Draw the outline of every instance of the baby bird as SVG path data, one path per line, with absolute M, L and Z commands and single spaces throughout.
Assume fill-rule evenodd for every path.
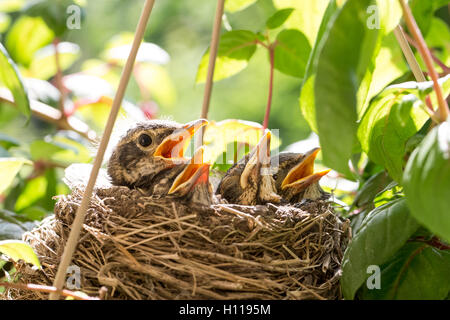
M 271 134 L 268 130 L 261 139 L 256 147 L 228 170 L 218 186 L 216 193 L 221 195 L 227 202 L 245 205 L 250 205 L 263 204 L 268 202 L 279 203 L 281 199 L 276 193 L 275 183 L 270 173 L 270 144 Z
M 209 175 L 210 163 L 203 163 L 204 147 L 200 147 L 194 154 L 188 164 L 184 166 L 184 168 L 176 177 L 168 191 L 168 197 L 172 198 L 176 198 L 186 203 L 194 205 L 201 205 L 208 206 L 216 202 L 213 193 L 213 188 L 209 180 Z
M 183 170 L 184 165 L 189 161 L 182 156 L 195 132 L 203 126 L 207 124 L 207 120 L 201 119 L 182 125 L 174 121 L 154 120 L 139 124 L 134 128 L 129 130 L 116 146 L 108 162 L 107 171 L 113 185 L 123 186 L 127 186 L 131 188 L 138 188 L 161 193 L 165 188 L 169 189 L 171 184 L 171 180 Z
M 314 161 L 321 148 L 315 148 L 305 153 L 281 153 L 272 157 L 271 162 L 273 164 L 278 162 L 278 165 L 271 170 L 277 172 L 273 175 L 277 192 L 281 196 L 284 201 L 291 203 L 297 203 L 304 199 L 312 199 L 310 200 L 325 199 L 330 196 L 320 188 L 318 181 L 330 171 L 330 170 L 314 173 Z

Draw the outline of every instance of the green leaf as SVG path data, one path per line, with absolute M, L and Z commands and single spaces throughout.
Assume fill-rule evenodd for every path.
M 323 154 L 323 160 L 326 165 L 351 177 L 348 161 L 351 157 L 356 140 L 356 136 L 358 112 L 358 92 L 362 83 L 377 41 L 378 29 L 371 30 L 366 27 L 366 8 L 374 2 L 370 0 L 348 0 L 344 5 L 330 27 L 327 34 L 322 42 L 322 49 L 317 64 L 317 72 L 315 80 L 315 109 L 318 132 Z
M 57 1 L 51 0 L 35 0 L 27 3 L 23 10 L 25 14 L 34 17 L 42 17 L 42 18 L 50 29 L 54 31 L 57 37 L 61 37 L 67 30 L 67 8 L 75 3 L 71 0 L 61 0 Z M 81 10 L 81 18 L 85 17 L 84 16 L 84 12 L 82 7 Z
M 406 166 L 403 178 L 404 190 L 412 215 L 421 223 L 431 231 L 450 242 L 450 218 L 448 209 L 450 204 L 450 123 L 447 121 L 431 130 L 416 150 L 411 155 Z
M 86 147 L 78 142 L 63 136 L 57 136 L 59 135 L 45 141 L 39 140 L 33 142 L 30 146 L 30 152 L 33 160 L 45 160 L 50 161 L 64 165 L 68 165 L 75 162 L 78 163 L 90 162 L 91 158 L 89 152 Z
M 11 92 L 14 98 L 14 101 L 18 108 L 25 116 L 29 117 L 31 113 L 30 105 L 27 93 L 25 89 L 20 75 L 18 71 L 16 66 L 9 56 L 6 50 L 0 42 L 0 83 L 3 83 Z
M 256 51 L 256 44 L 258 37 L 255 33 L 245 30 L 235 30 L 223 34 L 221 37 L 215 66 L 214 81 L 218 81 L 232 76 L 245 69 L 250 59 Z M 199 67 L 196 79 L 197 83 L 205 82 L 209 63 L 209 48 L 202 58 Z
M 2 194 L 10 185 L 13 181 L 15 177 L 25 163 L 31 165 L 32 163 L 28 160 L 21 158 L 0 158 L 0 182 L 1 180 L 0 189 L 0 194 Z
M 6 31 L 10 25 L 11 21 L 11 17 L 7 14 L 4 13 L 0 11 L 0 33 L 2 33 Z
M 11 148 L 12 147 L 16 147 L 20 145 L 19 141 L 14 138 L 4 134 L 0 133 L 0 146 L 7 150 Z
M 295 8 L 296 10 L 292 12 L 285 25 L 288 28 L 294 28 L 305 34 L 311 45 L 315 43 L 319 28 L 321 26 L 324 13 L 329 5 L 330 1 L 326 0 L 273 0 L 274 4 L 277 9 L 291 8 Z
M 302 113 L 304 117 L 307 121 L 311 129 L 315 132 L 317 132 L 317 127 L 315 113 L 314 91 L 314 87 L 316 71 L 316 65 L 319 54 L 319 44 L 325 34 L 326 28 L 331 19 L 338 9 L 336 1 L 330 1 L 328 6 L 323 16 L 322 22 L 318 31 L 317 37 L 308 61 L 305 75 L 303 79 L 302 87 L 299 100 Z
M 403 173 L 404 162 L 404 158 L 406 151 L 406 145 L 409 139 L 416 134 L 429 118 L 427 113 L 423 109 L 423 104 L 415 95 L 401 95 L 389 94 L 374 101 L 364 116 L 358 129 L 358 137 L 364 152 L 366 152 L 372 161 L 385 167 L 388 171 L 390 176 L 398 182 L 401 182 Z
M 304 77 L 306 66 L 311 50 L 309 43 L 305 36 L 299 31 L 292 29 L 284 30 L 279 33 L 276 40 L 277 44 L 274 51 L 274 67 L 278 70 L 286 74 L 300 78 Z
M 413 219 L 409 213 L 408 207 L 404 199 L 400 199 L 392 201 L 373 210 L 367 215 L 358 231 L 352 240 L 345 252 L 342 267 L 343 272 L 341 281 L 344 297 L 347 299 L 353 299 L 356 292 L 368 277 L 367 267 L 371 265 L 380 265 L 388 260 L 396 251 L 400 249 L 414 232 L 419 228 L 419 224 Z
M 3 12 L 10 12 L 19 11 L 23 6 L 25 2 L 25 0 L 3 0 L 1 1 L 0 2 L 0 11 Z
M 226 0 L 225 5 L 225 9 L 227 12 L 231 12 L 231 13 L 243 10 L 244 9 L 256 2 L 258 0 Z
M 392 181 L 384 170 L 370 177 L 364 184 L 358 192 L 354 200 L 353 206 L 359 208 L 368 206 L 373 204 L 373 201 L 378 193 L 382 191 L 391 181 Z
M 277 11 L 268 19 L 266 23 L 266 27 L 269 29 L 275 29 L 281 26 L 282 26 L 292 13 L 295 10 L 292 8 L 286 8 Z
M 30 263 L 39 268 L 42 268 L 38 258 L 34 252 L 30 245 L 22 241 L 10 240 L 6 240 L 4 241 L 0 241 L 0 251 L 15 261 L 22 260 L 26 262 Z
M 45 80 L 50 78 L 54 76 L 57 72 L 56 62 L 55 55 L 55 47 L 53 44 L 42 48 L 36 52 L 33 60 L 30 65 L 29 72 L 29 76 L 32 77 Z M 57 47 L 59 58 L 60 66 L 62 71 L 66 70 L 79 58 L 80 54 L 80 50 L 79 46 L 73 43 L 65 42 L 60 42 Z
M 369 290 L 364 285 L 359 296 L 362 299 L 369 299 L 426 300 L 441 300 L 446 298 L 450 291 L 450 277 L 448 277 L 448 270 L 450 270 L 450 252 L 431 247 L 427 244 L 416 242 L 408 243 L 397 252 L 394 257 L 380 267 L 381 271 L 380 277 L 381 283 L 380 289 Z
M 18 198 L 14 209 L 17 212 L 19 212 L 28 207 L 29 207 L 44 196 L 45 196 L 47 187 L 47 181 L 44 176 L 40 176 L 27 182 L 27 184 Z
M 411 0 L 409 3 L 411 9 L 414 17 L 423 35 L 426 36 L 430 29 L 432 19 L 435 11 L 446 4 L 450 3 L 450 1 L 446 0 L 429 0 L 425 1 L 419 0 Z
M 32 17 L 22 16 L 16 21 L 7 35 L 6 40 L 6 46 L 11 55 L 16 62 L 27 67 L 28 67 L 31 62 L 36 51 L 41 48 L 49 44 L 54 39 L 54 34 L 52 30 L 48 28 L 44 21 L 39 17 L 34 18 Z
M 363 112 L 371 91 L 372 83 L 377 81 L 373 77 L 376 58 L 380 51 L 383 38 L 392 27 L 394 21 L 398 21 L 401 13 L 395 9 L 395 14 L 389 11 L 386 3 L 370 0 L 361 1 L 353 0 L 347 0 L 335 19 L 329 25 L 328 31 L 321 43 L 321 51 L 317 63 L 317 72 L 314 84 L 315 108 L 317 127 L 323 152 L 323 159 L 325 164 L 351 177 L 348 162 L 358 143 L 356 138 L 357 120 Z M 368 24 L 370 19 L 368 8 L 375 6 L 379 9 L 379 29 Z
M 247 150 L 257 145 L 262 136 L 262 126 L 258 123 L 247 121 L 231 119 L 228 119 L 217 122 L 211 121 L 206 127 L 203 140 L 205 147 L 204 161 L 214 163 L 219 156 L 226 152 L 229 145 L 235 143 L 240 143 L 248 146 Z M 226 164 L 228 160 L 232 160 L 234 155 L 235 150 L 230 150 L 231 152 L 224 155 L 223 157 L 219 158 L 219 164 Z M 278 148 L 281 144 L 280 139 L 272 132 L 271 143 L 271 150 Z

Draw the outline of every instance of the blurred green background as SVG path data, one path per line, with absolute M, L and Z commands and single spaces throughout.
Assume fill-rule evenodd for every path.
M 197 70 L 202 56 L 209 45 L 216 5 L 215 1 L 190 0 L 192 1 L 156 1 L 145 36 L 145 41 L 155 43 L 168 52 L 170 60 L 164 67 L 169 77 L 164 81 L 153 81 L 156 87 L 152 88 L 151 100 L 155 100 L 157 106 L 151 104 L 152 114 L 159 118 L 171 118 L 180 122 L 186 122 L 200 117 L 204 85 L 195 83 Z M 81 55 L 68 70 L 63 71 L 65 75 L 83 70 L 86 60 L 98 59 L 108 43 L 114 36 L 124 32 L 134 32 L 142 7 L 142 0 L 98 0 L 85 2 L 85 18 L 79 30 L 69 30 L 64 36 L 63 40 L 79 44 Z M 267 51 L 259 47 L 247 69 L 232 77 L 215 83 L 210 108 L 209 119 L 218 120 L 235 118 L 262 123 L 267 102 L 269 82 L 269 67 Z M 273 100 L 269 128 L 278 129 L 283 143 L 282 148 L 291 143 L 307 137 L 310 130 L 301 113 L 298 103 L 301 80 L 275 71 Z M 263 31 L 265 22 L 276 10 L 271 0 L 262 0 L 237 13 L 227 13 L 226 17 L 233 30 L 245 29 L 255 31 Z M 30 141 L 28 135 L 21 132 L 25 123 L 24 119 L 8 122 L 17 117 L 5 115 L 14 111 L 1 108 L 2 131 L 24 141 Z M 125 98 L 136 105 L 143 100 L 136 82 L 132 77 Z M 27 133 L 37 125 L 41 137 L 47 133 L 45 124 L 32 120 L 32 126 L 26 129 Z M 21 14 L 13 12 L 9 14 L 13 20 Z M 27 41 L 32 41 L 33 34 L 23 34 L 21 38 L 31 36 Z

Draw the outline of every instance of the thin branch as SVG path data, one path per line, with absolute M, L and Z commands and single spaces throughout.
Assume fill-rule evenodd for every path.
M 430 54 L 434 62 L 441 67 L 445 75 L 450 74 L 450 68 L 445 65 L 439 58 L 435 56 L 432 50 L 430 48 Z M 418 49 L 418 46 L 415 40 L 411 38 L 408 34 L 404 34 L 405 37 L 409 43 L 417 49 Z
M 83 195 L 81 203 L 76 213 L 74 221 L 67 241 L 64 250 L 53 284 L 58 290 L 62 289 L 67 269 L 72 259 L 82 228 L 87 210 L 89 206 L 93 190 L 104 156 L 107 146 L 109 142 L 113 127 L 119 111 L 133 68 L 139 48 L 141 42 L 143 38 L 144 34 L 155 0 L 146 0 L 139 21 L 129 55 L 121 76 L 119 84 L 111 109 L 107 123 L 94 161 L 89 180 Z M 56 291 L 50 294 L 49 300 L 54 300 L 58 299 L 59 295 Z
M 409 30 L 416 41 L 418 46 L 418 49 L 426 65 L 434 85 L 439 107 L 440 122 L 446 121 L 449 115 L 449 111 L 447 103 L 443 96 L 441 88 L 438 82 L 438 76 L 436 71 L 434 67 L 430 52 L 425 42 L 422 34 L 415 20 L 409 7 L 404 0 L 399 0 L 400 4 L 402 7 L 404 15 L 404 18 Z
M 221 23 L 222 23 L 222 17 L 224 12 L 224 8 L 225 0 L 218 0 L 215 17 L 210 48 L 209 62 L 207 75 L 205 88 L 204 97 L 202 108 L 201 118 L 207 119 L 210 102 L 213 84 L 214 71 L 217 54 L 219 43 Z
M 60 60 L 59 47 L 58 49 L 59 45 L 60 42 L 58 38 L 54 38 L 53 44 L 55 52 L 55 63 L 57 72 L 56 73 L 55 78 L 56 88 L 57 86 L 59 93 L 60 91 L 59 107 L 61 114 L 62 117 L 65 117 L 64 109 L 65 97 L 65 90 L 63 82 L 63 77 L 61 65 Z
M 267 104 L 266 111 L 263 123 L 263 132 L 268 126 L 269 120 L 271 107 L 272 103 L 273 90 L 274 74 L 274 61 L 275 53 L 274 49 L 275 45 L 271 45 L 270 47 L 269 45 L 270 66 L 270 73 L 269 84 L 268 99 Z
M 66 289 L 61 290 L 57 290 L 55 287 L 42 285 L 30 284 L 26 284 L 12 283 L 4 282 L 0 283 L 0 287 L 5 287 L 22 290 L 35 291 L 47 293 L 57 293 L 60 295 L 67 297 L 71 297 L 77 300 L 99 300 L 99 298 L 90 297 L 80 293 L 71 291 Z
M 88 125 L 82 121 L 72 116 L 68 118 L 62 116 L 62 112 L 59 110 L 49 106 L 33 99 L 30 103 L 30 107 L 33 115 L 42 120 L 49 123 L 56 125 L 59 129 L 66 130 L 70 130 L 76 132 L 92 142 L 95 142 L 96 137 L 96 133 L 90 129 Z M 8 93 L 4 92 L 0 92 L 0 102 L 2 102 L 10 105 L 16 107 L 13 97 Z

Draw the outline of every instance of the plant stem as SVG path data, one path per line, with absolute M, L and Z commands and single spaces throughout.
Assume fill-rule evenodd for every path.
M 73 131 L 79 134 L 94 143 L 96 138 L 96 133 L 90 129 L 88 125 L 82 121 L 72 116 L 68 118 L 61 116 L 62 112 L 41 102 L 32 100 L 30 103 L 30 107 L 33 115 L 42 120 L 55 125 L 60 129 Z M 0 102 L 8 104 L 12 106 L 16 106 L 13 98 L 2 94 L 0 94 Z
M 61 117 L 65 117 L 64 107 L 65 95 L 65 90 L 62 78 L 63 78 L 62 70 L 61 67 L 59 51 L 58 47 L 60 42 L 59 38 L 55 38 L 53 42 L 55 53 L 55 63 L 57 71 L 55 76 L 55 80 L 56 86 L 58 89 L 60 93 L 59 106 L 59 108 L 61 112 Z
M 122 73 L 116 94 L 114 98 L 110 113 L 100 142 L 87 185 L 82 198 L 81 203 L 76 212 L 67 241 L 65 245 L 58 269 L 53 282 L 53 286 L 59 290 L 63 287 L 67 269 L 71 261 L 76 248 L 85 218 L 86 213 L 89 206 L 95 183 L 110 139 L 114 124 L 118 114 L 133 68 L 141 41 L 142 41 L 144 34 L 155 0 L 146 0 L 143 6 L 143 8 L 134 37 L 131 49 Z M 60 297 L 58 292 L 52 292 L 49 297 L 50 300 L 56 300 Z
M 57 290 L 55 287 L 42 285 L 30 284 L 24 284 L 4 282 L 5 283 L 0 283 L 0 287 L 5 287 L 22 290 L 36 291 L 40 292 L 49 293 L 54 293 L 56 292 L 61 295 L 67 297 L 71 297 L 78 300 L 99 300 L 99 298 L 95 298 L 83 295 L 82 294 L 65 289 L 61 290 Z
M 409 30 L 413 36 L 417 43 L 419 51 L 426 65 L 434 85 L 439 107 L 439 117 L 441 122 L 446 121 L 449 115 L 449 111 L 447 103 L 443 96 L 442 91 L 438 82 L 438 76 L 433 64 L 432 58 L 429 50 L 427 46 L 409 7 L 404 0 L 399 0 L 401 6 L 403 10 L 405 20 Z
M 212 90 L 213 84 L 213 80 L 215 64 L 216 59 L 218 50 L 220 34 L 220 29 L 224 10 L 225 0 L 218 0 L 217 5 L 214 23 L 211 40 L 209 62 L 205 90 L 203 103 L 201 117 L 207 119 L 210 101 Z
M 267 127 L 268 129 L 268 124 L 269 120 L 272 101 L 273 91 L 274 70 L 274 62 L 275 50 L 274 52 L 275 45 L 271 45 L 268 49 L 269 50 L 270 64 L 270 71 L 269 88 L 267 105 L 263 125 L 263 132 Z
M 445 75 L 450 74 L 450 68 L 445 65 L 439 58 L 435 56 L 431 49 L 430 50 L 430 54 L 434 62 L 441 67 Z M 409 43 L 417 49 L 418 49 L 418 46 L 415 40 L 411 38 L 408 34 L 404 34 L 405 37 Z

